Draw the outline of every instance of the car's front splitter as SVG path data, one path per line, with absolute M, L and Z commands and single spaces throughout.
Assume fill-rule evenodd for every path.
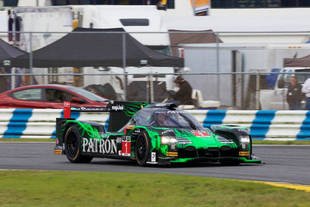
M 259 164 L 263 162 L 262 161 L 257 159 L 248 159 L 245 157 L 240 157 L 239 159 L 241 163 L 255 163 Z
M 249 159 L 245 157 L 212 157 L 204 158 L 206 157 L 192 158 L 176 158 L 166 157 L 162 159 L 159 159 L 159 162 L 169 163 L 186 163 L 192 161 L 212 162 L 217 162 L 223 160 L 239 160 L 241 164 L 242 163 L 255 163 L 259 164 L 263 162 L 262 161 L 257 159 Z

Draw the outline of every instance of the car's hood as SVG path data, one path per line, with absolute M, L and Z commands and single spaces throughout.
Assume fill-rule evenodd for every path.
M 153 130 L 157 132 L 160 136 L 164 136 L 166 134 L 174 134 L 178 141 L 178 146 L 181 147 L 193 146 L 197 148 L 214 147 L 220 147 L 226 145 L 230 145 L 229 146 L 233 147 L 236 145 L 232 142 L 221 142 L 218 138 L 218 136 L 211 132 L 206 130 L 191 130 L 187 129 L 169 128 L 153 128 Z

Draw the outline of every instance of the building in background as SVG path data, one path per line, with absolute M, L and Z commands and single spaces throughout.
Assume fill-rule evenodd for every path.
M 191 68 L 191 72 L 249 72 L 255 70 L 267 71 L 273 68 L 283 68 L 282 58 L 300 57 L 307 55 L 308 49 L 310 25 L 307 20 L 310 19 L 310 1 L 306 0 L 209 0 L 164 0 L 160 1 L 110 0 L 31 0 L 21 1 L 2 1 L 7 8 L 18 4 L 20 11 L 24 5 L 42 8 L 69 8 L 75 11 L 79 10 L 79 24 L 84 27 L 107 28 L 115 26 L 124 27 L 131 32 L 151 31 L 188 30 L 213 30 L 222 42 L 205 45 L 184 44 L 183 54 L 185 58 L 185 65 Z M 201 88 L 204 97 L 212 99 L 218 98 L 226 105 L 240 105 L 243 100 L 235 100 L 236 95 L 240 97 L 245 97 L 239 88 L 232 89 L 239 82 L 241 87 L 247 88 L 247 83 L 237 78 L 225 77 L 223 78 L 211 78 L 210 83 L 212 87 L 211 95 L 207 87 Z M 39 12 L 33 14 L 33 20 L 30 21 L 30 15 L 24 17 L 24 28 L 31 29 L 40 25 L 45 25 L 39 30 L 50 31 L 55 31 L 67 26 L 63 31 L 71 30 L 71 23 L 73 16 L 70 10 L 64 18 L 50 21 L 55 18 L 62 18 L 58 15 L 45 13 L 42 9 L 37 9 Z M 154 38 L 156 35 L 142 35 L 136 34 L 136 38 L 143 43 L 150 46 L 160 46 L 165 51 L 169 50 L 169 41 L 165 38 Z M 139 19 L 148 19 L 152 13 L 157 18 L 156 22 L 157 30 L 146 30 L 141 26 L 131 24 L 144 24 L 148 21 L 131 21 L 126 20 L 121 22 L 126 16 L 135 17 Z M 53 39 L 48 32 L 33 42 L 33 49 L 48 44 Z M 188 77 L 193 85 L 204 82 L 205 77 Z M 7 26 L 0 17 L 0 26 L 5 30 Z M 31 25 L 37 15 L 41 18 L 35 19 L 40 23 Z M 158 7 L 158 2 L 165 3 L 166 7 Z M 159 40 L 156 44 L 150 43 Z M 202 10 L 203 17 L 199 15 Z M 125 27 L 122 23 L 129 24 Z M 99 73 L 106 69 L 100 69 Z M 95 79 L 87 79 L 92 81 Z

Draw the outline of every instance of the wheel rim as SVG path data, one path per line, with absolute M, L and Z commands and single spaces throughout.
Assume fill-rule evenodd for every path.
M 67 138 L 67 152 L 70 157 L 75 157 L 78 147 L 77 139 L 74 133 L 71 132 Z
M 139 160 L 143 160 L 145 158 L 146 152 L 146 144 L 144 140 L 144 138 L 139 138 L 137 141 L 137 146 L 136 144 L 137 150 L 137 159 Z

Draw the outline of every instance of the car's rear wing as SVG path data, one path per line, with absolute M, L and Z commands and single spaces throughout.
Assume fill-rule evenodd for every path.
M 106 107 L 71 107 L 71 106 L 70 102 L 65 102 L 64 105 L 64 118 L 67 119 L 72 119 L 71 116 L 71 112 L 108 112 L 109 114 L 109 126 L 108 131 L 116 131 L 123 127 L 130 119 L 134 114 L 142 108 L 148 105 L 148 103 L 146 102 L 128 102 L 116 101 L 112 101 L 108 103 Z

